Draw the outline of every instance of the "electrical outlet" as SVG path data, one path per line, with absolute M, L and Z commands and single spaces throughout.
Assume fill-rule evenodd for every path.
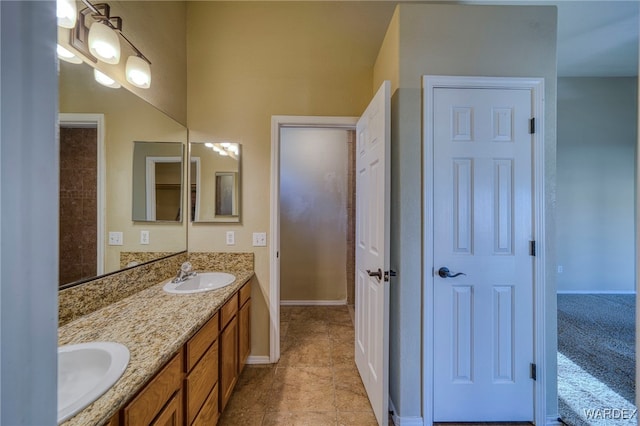
M 123 245 L 123 233 L 121 232 L 109 232 L 109 245 Z
M 229 245 L 235 245 L 235 232 L 233 231 L 227 231 L 226 234 L 226 244 Z
M 140 244 L 143 245 L 148 245 L 149 243 L 150 238 L 149 231 L 147 230 L 141 230 L 140 233 Z
M 558 264 L 557 269 L 558 274 L 559 274 L 563 273 L 563 266 L 561 265 L 559 265 Z
M 267 245 L 266 240 L 267 237 L 265 232 L 261 232 L 257 233 L 253 233 L 253 246 L 265 246 Z

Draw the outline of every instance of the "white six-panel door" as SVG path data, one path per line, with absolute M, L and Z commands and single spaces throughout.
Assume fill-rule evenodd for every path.
M 533 262 L 529 243 L 533 238 L 532 201 L 532 137 L 529 133 L 529 121 L 532 116 L 532 101 L 530 90 L 456 88 L 435 88 L 433 96 L 433 171 L 433 256 L 434 354 L 433 421 L 533 421 L 534 382 L 530 376 L 530 366 L 534 359 Z M 456 277 L 441 277 L 439 269 L 447 267 L 451 274 L 465 273 Z
M 379 425 L 386 425 L 388 421 L 388 358 L 389 283 L 385 281 L 385 271 L 389 271 L 389 193 L 390 179 L 389 175 L 390 147 L 390 83 L 386 80 L 376 94 L 357 124 L 356 148 L 356 266 L 355 323 L 355 361 Z

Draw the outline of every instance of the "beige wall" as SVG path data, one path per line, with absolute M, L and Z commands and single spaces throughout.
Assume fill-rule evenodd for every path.
M 103 113 L 105 118 L 106 199 L 106 228 L 105 243 L 109 231 L 122 231 L 124 235 L 124 246 L 106 246 L 105 255 L 105 273 L 120 269 L 120 251 L 156 251 L 161 252 L 186 250 L 186 222 L 174 224 L 160 224 L 132 223 L 132 214 L 133 141 L 179 142 L 186 145 L 187 132 L 184 127 L 141 99 L 133 95 L 123 88 L 114 90 L 100 85 L 94 81 L 92 71 L 88 66 L 61 63 L 59 83 L 60 93 L 60 113 Z M 142 228 L 150 231 L 150 245 L 139 245 L 139 232 Z
M 122 52 L 120 63 L 113 65 L 102 63 L 92 64 L 131 91 L 166 113 L 180 123 L 186 124 L 186 2 L 182 1 L 109 1 L 111 16 L 120 16 L 123 21 L 123 33 L 151 62 L 151 88 L 141 89 L 129 84 L 124 76 L 126 58 L 135 53 L 124 40 L 120 39 Z M 75 51 L 69 44 L 69 30 L 58 27 L 58 42 L 70 50 Z M 76 1 L 79 11 L 86 7 L 82 2 Z
M 226 139 L 243 144 L 242 223 L 222 225 L 200 224 L 189 228 L 189 251 L 247 251 L 255 253 L 255 268 L 258 285 L 252 289 L 252 356 L 266 356 L 269 352 L 269 328 L 268 297 L 270 288 L 268 247 L 252 247 L 251 233 L 269 231 L 270 191 L 270 128 L 272 115 L 321 115 L 350 116 L 361 115 L 372 95 L 372 69 L 385 29 L 393 12 L 393 5 L 384 3 L 281 2 L 189 2 L 187 10 L 188 80 L 188 127 L 195 140 Z M 225 230 L 236 230 L 236 246 L 225 246 Z
M 348 131 L 343 129 L 313 129 L 287 128 L 281 130 L 280 156 L 280 270 L 281 300 L 306 301 L 347 301 L 347 230 L 348 164 Z
M 443 75 L 545 77 L 545 160 L 546 240 L 543 244 L 547 260 L 546 267 L 547 313 L 547 413 L 557 415 L 556 368 L 555 271 L 555 227 L 554 223 L 556 150 L 556 12 L 555 7 L 495 6 L 471 6 L 428 4 L 400 4 L 396 12 L 397 26 L 389 29 L 374 71 L 373 87 L 378 86 L 383 79 L 396 79 L 399 73 L 397 88 L 392 94 L 392 218 L 391 267 L 398 271 L 398 283 L 391 287 L 391 342 L 390 395 L 400 415 L 404 417 L 421 416 L 421 377 L 414 372 L 421 371 L 421 329 L 415 326 L 421 320 L 422 280 L 422 242 L 419 228 L 422 217 L 422 184 L 421 114 L 422 110 L 421 77 L 426 74 Z M 392 66 L 395 57 L 399 58 L 399 72 Z

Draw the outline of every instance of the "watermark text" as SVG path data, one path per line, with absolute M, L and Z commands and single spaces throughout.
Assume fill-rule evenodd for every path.
M 637 414 L 637 409 L 628 409 L 606 408 L 592 408 L 588 409 L 583 409 L 585 417 L 589 420 L 630 420 L 636 418 Z

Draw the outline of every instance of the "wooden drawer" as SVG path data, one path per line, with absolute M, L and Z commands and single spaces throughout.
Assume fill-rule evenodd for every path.
M 208 397 L 204 403 L 202 408 L 193 422 L 191 426 L 213 426 L 217 424 L 218 419 L 219 415 L 218 402 L 218 384 L 214 388 L 210 393 Z
M 186 344 L 186 371 L 189 372 L 195 366 L 198 361 L 217 338 L 219 330 L 218 313 L 216 313 Z
M 239 307 L 242 307 L 249 299 L 251 295 L 251 284 L 252 283 L 248 282 L 240 289 L 239 294 Z
M 206 399 L 218 381 L 218 370 L 219 358 L 218 343 L 216 340 L 213 344 L 196 365 L 188 376 L 185 382 L 187 419 L 187 424 L 191 424 L 196 417 Z
M 220 330 L 224 329 L 230 320 L 234 317 L 237 312 L 238 308 L 238 292 L 236 292 L 223 306 L 220 310 Z
M 124 426 L 148 425 L 158 414 L 176 391 L 181 387 L 183 375 L 183 362 L 182 351 L 179 351 L 177 355 L 170 361 L 166 365 L 147 385 L 124 410 Z

